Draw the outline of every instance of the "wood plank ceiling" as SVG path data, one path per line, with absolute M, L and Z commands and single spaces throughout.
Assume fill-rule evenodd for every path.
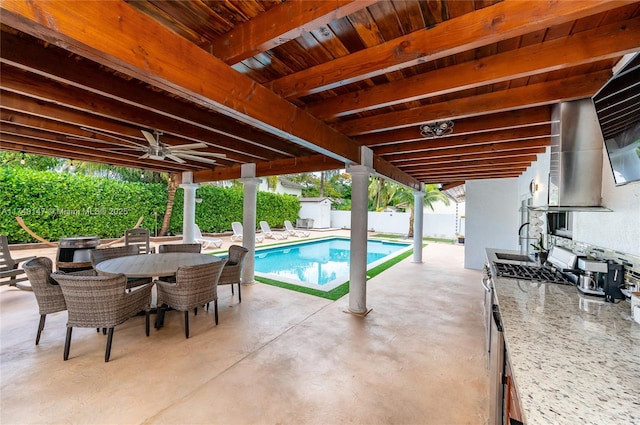
M 256 163 L 259 176 L 334 169 L 360 162 L 360 146 L 371 148 L 376 173 L 416 188 L 421 183 L 439 183 L 452 188 L 470 179 L 517 177 L 551 141 L 550 108 L 554 103 L 593 96 L 612 74 L 611 68 L 625 54 L 640 50 L 640 1 L 406 0 L 382 1 L 319 0 L 169 1 L 160 0 L 92 1 L 11 0 L 1 2 L 0 149 L 176 173 L 191 169 L 197 182 L 239 178 L 241 163 Z M 160 141 L 170 147 L 203 142 L 207 147 L 192 148 L 189 155 L 225 154 L 213 164 L 182 155 L 182 160 L 141 158 L 148 144 L 140 130 L 161 132 Z M 452 119 L 455 131 L 441 138 L 421 137 L 420 124 Z

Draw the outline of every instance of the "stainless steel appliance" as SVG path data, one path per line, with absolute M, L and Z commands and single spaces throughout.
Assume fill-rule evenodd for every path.
M 563 284 L 573 284 L 577 282 L 576 268 L 577 255 L 571 251 L 566 249 L 554 246 L 550 251 L 546 263 L 540 266 L 529 263 L 518 263 L 506 261 L 494 261 L 494 267 L 497 277 L 538 281 L 543 282 Z
M 504 425 L 504 386 L 503 379 L 505 367 L 505 349 L 502 324 L 499 308 L 495 305 L 491 315 L 492 319 L 491 321 L 490 362 L 490 400 L 489 425 Z
M 578 289 L 582 294 L 597 296 L 605 296 L 604 285 L 608 268 L 607 262 L 583 258 L 578 258 L 578 267 L 583 273 L 579 276 Z

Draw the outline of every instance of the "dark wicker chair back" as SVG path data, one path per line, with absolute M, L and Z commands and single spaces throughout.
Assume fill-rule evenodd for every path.
M 193 253 L 201 253 L 202 245 L 198 243 L 185 243 L 181 244 L 163 244 L 158 247 L 158 252 L 161 253 L 182 252 Z
M 195 309 L 214 301 L 215 313 L 215 323 L 218 324 L 217 295 L 217 287 L 218 281 L 226 260 L 222 260 L 214 263 L 191 266 L 186 266 L 178 268 L 175 283 L 164 282 L 159 280 L 155 281 L 158 294 L 158 305 L 162 306 L 166 305 L 176 310 L 185 311 L 185 337 L 189 337 L 188 313 L 190 309 Z M 163 312 L 157 316 L 156 328 L 160 326 L 164 317 L 164 307 Z
M 224 267 L 219 280 L 218 285 L 231 285 L 232 294 L 234 294 L 233 284 L 238 284 L 239 302 L 241 302 L 241 274 L 243 265 L 248 251 L 245 247 L 238 245 L 233 245 L 229 247 L 228 254 L 228 260 Z
M 139 254 L 139 248 L 135 245 L 129 245 L 127 246 L 114 247 L 91 250 L 90 252 L 91 262 L 94 268 L 99 263 L 110 259 L 124 256 L 137 255 Z
M 146 284 L 131 292 L 127 292 L 127 279 L 124 274 L 88 276 L 54 273 L 50 276 L 60 284 L 67 306 L 68 313 L 67 334 L 65 345 L 64 360 L 68 360 L 72 327 L 88 327 L 108 329 L 109 333 L 105 355 L 105 362 L 109 362 L 114 327 L 124 322 L 142 311 L 146 311 L 146 333 L 149 334 L 149 307 L 152 285 Z
M 39 307 L 40 319 L 35 344 L 38 345 L 42 331 L 44 327 L 47 314 L 63 311 L 67 309 L 65 300 L 60 286 L 54 281 L 50 277 L 53 265 L 52 260 L 46 257 L 37 257 L 30 260 L 23 265 L 26 275 L 27 276 Z

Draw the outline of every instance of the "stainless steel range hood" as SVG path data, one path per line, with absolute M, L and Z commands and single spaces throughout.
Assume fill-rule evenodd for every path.
M 564 102 L 554 105 L 552 112 L 552 138 L 550 160 L 550 169 L 548 191 L 548 205 L 531 207 L 532 210 L 550 212 L 575 211 L 612 211 L 601 206 L 603 151 L 604 145 L 594 106 L 591 99 L 584 99 L 576 101 Z

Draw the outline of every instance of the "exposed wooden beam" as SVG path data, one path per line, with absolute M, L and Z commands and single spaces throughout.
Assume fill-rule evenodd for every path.
M 256 163 L 256 177 L 267 176 L 331 170 L 344 168 L 344 163 L 321 155 L 313 155 L 313 156 Z M 214 181 L 233 180 L 241 177 L 241 167 L 239 166 L 221 168 L 219 167 L 204 171 L 198 171 L 193 173 L 193 182 L 200 183 Z
M 551 108 L 545 105 L 533 108 L 483 115 L 454 121 L 454 131 L 450 137 L 480 132 L 493 132 L 495 131 L 551 123 Z M 354 137 L 353 139 L 358 143 L 365 145 L 371 148 L 382 145 L 421 140 L 426 139 L 420 135 L 419 128 L 411 127 L 406 128 L 376 133 L 372 133 Z
M 159 130 L 163 132 L 164 140 L 168 142 L 172 136 L 181 136 L 194 141 L 207 141 L 220 148 L 232 158 L 235 152 L 249 151 L 256 160 L 273 159 L 281 156 L 280 151 L 276 152 L 253 143 L 244 143 L 239 140 L 221 136 L 198 127 L 166 117 L 144 109 L 118 102 L 112 99 L 95 95 L 89 98 L 86 92 L 76 88 L 52 83 L 40 76 L 25 73 L 3 63 L 0 67 L 0 79 L 3 89 L 19 94 L 66 107 L 83 113 L 96 115 L 104 119 L 123 121 L 132 126 L 129 130 L 129 135 L 144 140 L 138 129 L 148 129 Z M 0 102 L 4 105 L 4 98 Z M 248 145 L 252 149 L 245 149 Z
M 441 23 L 432 28 L 414 32 L 387 42 L 281 78 L 270 83 L 273 90 L 285 98 L 299 97 L 323 91 L 401 69 L 453 55 L 553 26 L 623 6 L 634 1 L 537 1 L 507 0 Z
M 421 175 L 416 175 L 417 178 L 426 183 L 444 183 L 453 181 L 485 179 L 494 178 L 503 178 L 518 177 L 525 171 L 527 167 L 518 167 L 520 168 L 507 169 L 509 170 L 478 171 L 466 173 L 428 173 Z
M 481 145 L 522 140 L 527 140 L 537 138 L 549 138 L 551 131 L 551 126 L 547 125 L 536 126 L 497 131 L 493 133 L 480 133 L 461 136 L 449 137 L 433 139 L 424 139 L 420 141 L 381 146 L 373 149 L 377 155 L 401 155 L 408 153 L 439 149 Z
M 406 110 L 392 112 L 346 121 L 336 125 L 338 130 L 350 136 L 418 125 L 422 123 L 446 119 L 457 119 L 471 116 L 549 104 L 589 97 L 599 90 L 612 75 L 611 70 L 604 70 L 585 75 L 577 76 L 505 90 L 418 107 Z
M 416 170 L 415 173 L 420 174 L 435 172 L 443 172 L 447 171 L 452 172 L 463 172 L 484 170 L 498 168 L 503 168 L 506 166 L 519 166 L 524 164 L 528 165 L 537 159 L 537 155 L 530 155 L 526 156 L 523 156 L 496 158 L 485 160 L 465 160 L 443 163 L 436 163 L 420 166 L 419 170 Z M 410 173 L 412 172 L 404 168 L 402 169 Z
M 619 22 L 569 36 L 521 48 L 402 79 L 334 97 L 307 106 L 307 110 L 315 116 L 324 120 L 412 101 L 515 79 L 613 58 L 636 51 L 640 48 L 640 18 Z
M 446 148 L 422 151 L 408 154 L 396 155 L 385 155 L 384 158 L 388 161 L 397 166 L 418 161 L 427 161 L 432 159 L 456 156 L 464 157 L 469 155 L 480 154 L 504 152 L 516 152 L 528 149 L 544 149 L 551 144 L 551 137 L 511 142 L 503 142 L 480 145 L 451 148 Z
M 342 18 L 374 3 L 378 0 L 295 0 L 282 3 L 249 21 L 237 25 L 231 30 L 212 42 L 208 50 L 223 61 L 230 65 L 236 63 L 296 38 L 302 34 L 327 24 L 332 21 Z
M 153 112 L 166 118 L 163 122 L 170 124 L 176 120 L 206 130 L 211 133 L 201 133 L 203 137 L 208 134 L 206 139 L 199 140 L 224 149 L 237 148 L 238 143 L 256 145 L 255 158 L 266 158 L 258 154 L 263 149 L 271 150 L 285 156 L 303 154 L 302 150 L 275 137 L 245 126 L 238 126 L 236 121 L 219 114 L 215 114 L 184 102 L 179 102 L 163 93 L 152 90 L 134 80 L 128 81 L 102 69 L 90 61 L 79 61 L 65 53 L 61 49 L 50 45 L 46 47 L 26 37 L 3 32 L 0 41 L 1 53 L 0 62 L 47 78 L 65 85 L 75 87 L 127 105 Z M 153 128 L 169 133 L 168 126 L 158 123 Z M 172 125 L 172 130 L 178 128 Z M 233 152 L 229 150 L 224 153 Z
M 465 164 L 471 161 L 487 163 L 491 161 L 505 158 L 526 157 L 532 158 L 539 154 L 544 153 L 545 148 L 533 148 L 520 151 L 493 152 L 462 156 L 458 155 L 454 156 L 443 156 L 432 158 L 396 163 L 395 165 L 407 173 L 418 172 L 424 168 L 434 165 L 449 164 Z

